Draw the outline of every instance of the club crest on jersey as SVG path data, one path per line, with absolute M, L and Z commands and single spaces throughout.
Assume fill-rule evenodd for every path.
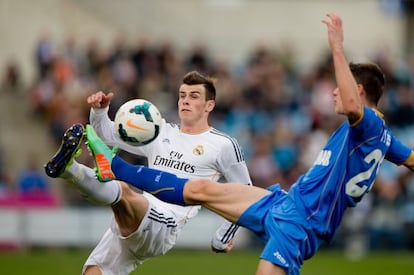
M 197 147 L 193 149 L 193 154 L 196 155 L 203 155 L 204 153 L 204 149 L 203 145 L 198 145 Z

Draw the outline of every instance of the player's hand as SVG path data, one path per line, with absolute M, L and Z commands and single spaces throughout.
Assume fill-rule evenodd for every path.
M 218 249 L 212 246 L 211 247 L 212 251 L 216 253 L 227 253 L 231 251 L 233 249 L 234 245 L 234 241 L 232 239 L 227 245 L 225 249 Z
M 343 36 L 342 19 L 337 15 L 333 13 L 328 13 L 327 15 L 328 19 L 321 21 L 327 26 L 328 34 L 328 39 L 330 46 L 332 50 L 343 50 Z
M 107 94 L 101 91 L 98 92 L 91 95 L 87 98 L 87 103 L 93 108 L 104 108 L 108 106 L 112 99 L 114 95 L 112 92 Z

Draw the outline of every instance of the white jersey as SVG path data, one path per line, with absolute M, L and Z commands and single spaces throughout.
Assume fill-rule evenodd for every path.
M 153 142 L 144 146 L 134 146 L 122 141 L 115 131 L 114 125 L 107 115 L 108 107 L 103 109 L 91 109 L 90 118 L 90 122 L 96 132 L 108 146 L 117 146 L 121 149 L 133 154 L 146 157 L 148 160 L 148 166 L 154 168 L 172 173 L 180 177 L 187 178 L 201 178 L 210 179 L 219 182 L 237 182 L 251 185 L 251 181 L 245 161 L 240 147 L 235 139 L 213 128 L 199 134 L 188 134 L 181 132 L 179 125 L 168 123 L 163 119 L 159 135 Z M 215 248 L 220 249 L 224 249 L 229 241 L 235 236 L 238 226 L 226 221 L 225 221 L 215 234 L 212 241 Z M 185 221 L 193 217 L 198 213 L 200 206 L 181 206 L 165 203 L 171 211 L 177 214 L 178 217 L 185 217 Z M 144 191 L 144 196 L 149 198 L 150 202 L 154 202 L 156 198 Z
M 134 146 L 122 141 L 115 131 L 113 123 L 107 115 L 108 108 L 104 109 L 92 109 L 91 114 L 90 121 L 96 132 L 107 145 L 112 146 L 117 146 L 121 149 L 133 154 L 141 156 L 145 156 L 148 160 L 149 167 L 169 172 L 183 178 L 204 178 L 219 182 L 235 182 L 251 184 L 251 180 L 248 171 L 240 146 L 235 139 L 213 128 L 199 134 L 189 134 L 181 132 L 179 126 L 175 124 L 167 123 L 163 119 L 159 135 L 154 141 L 147 145 L 143 146 Z

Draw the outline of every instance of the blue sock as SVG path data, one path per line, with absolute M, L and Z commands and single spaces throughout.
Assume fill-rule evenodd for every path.
M 170 173 L 154 169 L 139 165 L 133 165 L 125 161 L 117 155 L 113 159 L 111 168 L 117 179 L 123 181 L 155 196 L 163 201 L 179 205 L 185 206 L 183 195 L 183 188 L 188 179 L 179 178 L 175 175 Z

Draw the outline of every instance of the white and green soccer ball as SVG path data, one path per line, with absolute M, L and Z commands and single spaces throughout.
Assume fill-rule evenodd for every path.
M 151 143 L 159 135 L 162 119 L 161 114 L 156 106 L 147 100 L 141 99 L 133 99 L 120 106 L 115 116 L 114 123 L 115 130 L 119 137 L 125 142 L 134 146 L 140 146 Z

